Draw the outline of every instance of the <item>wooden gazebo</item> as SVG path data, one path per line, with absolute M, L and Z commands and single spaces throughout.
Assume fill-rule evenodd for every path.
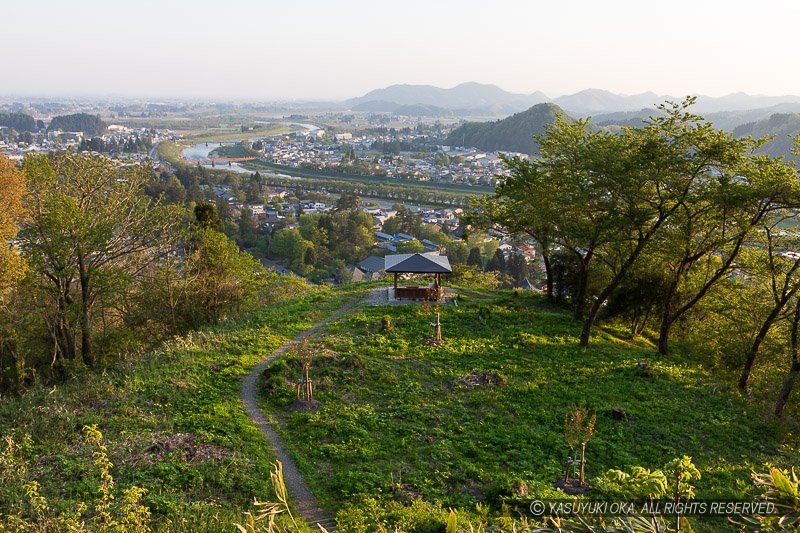
M 447 256 L 435 254 L 412 253 L 414 254 L 405 254 L 389 255 L 385 257 L 385 271 L 394 275 L 394 299 L 406 299 L 436 301 L 440 300 L 444 294 L 441 283 L 441 275 L 453 273 Z M 434 284 L 427 287 L 414 286 L 398 287 L 398 274 L 423 274 L 434 275 Z

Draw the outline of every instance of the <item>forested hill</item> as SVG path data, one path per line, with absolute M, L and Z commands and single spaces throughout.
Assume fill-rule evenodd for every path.
M 504 150 L 529 154 L 537 154 L 539 150 L 533 136 L 543 133 L 547 126 L 553 123 L 558 115 L 565 115 L 564 111 L 557 105 L 549 103 L 538 104 L 523 112 L 517 113 L 504 119 L 488 122 L 468 122 L 455 129 L 445 141 L 447 145 L 473 147 L 485 150 L 498 151 Z
M 735 137 L 752 136 L 757 138 L 771 135 L 773 139 L 762 147 L 759 152 L 774 156 L 780 156 L 790 158 L 797 158 L 792 153 L 794 146 L 794 138 L 800 134 L 800 113 L 776 113 L 765 119 L 742 125 L 732 130 Z
M 57 131 L 81 132 L 87 135 L 101 135 L 106 129 L 107 125 L 98 116 L 85 113 L 74 114 L 54 117 L 49 124 L 48 129 L 50 131 L 59 130 Z
M 22 113 L 0 113 L 0 127 L 9 128 L 21 132 L 34 132 L 38 130 L 37 121 L 29 115 Z

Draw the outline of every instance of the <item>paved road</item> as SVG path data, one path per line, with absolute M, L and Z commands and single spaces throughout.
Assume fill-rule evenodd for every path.
M 274 429 L 265 418 L 257 403 L 258 383 L 263 371 L 272 361 L 285 353 L 295 342 L 300 341 L 310 336 L 357 305 L 362 303 L 362 299 L 354 299 L 341 307 L 324 319 L 280 347 L 259 363 L 245 378 L 242 385 L 240 396 L 247 413 L 256 425 L 266 437 L 274 449 L 277 459 L 281 461 L 288 492 L 300 517 L 313 526 L 321 526 L 331 532 L 335 525 L 331 514 L 319 506 L 313 494 L 300 473 L 295 462 L 287 452 L 282 440 Z
M 158 153 L 158 149 L 160 142 L 158 142 L 153 145 L 148 153 L 148 157 L 154 161 L 159 161 Z

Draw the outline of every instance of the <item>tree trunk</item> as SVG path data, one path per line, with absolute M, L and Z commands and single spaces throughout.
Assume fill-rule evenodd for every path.
M 765 320 L 758 332 L 747 354 L 745 364 L 738 384 L 739 389 L 743 391 L 747 389 L 748 383 L 754 363 L 758 353 L 760 346 L 788 300 L 792 296 L 792 292 L 778 302 Z
M 553 285 L 554 283 L 553 278 L 552 267 L 550 262 L 549 254 L 542 253 L 545 270 L 546 280 L 546 293 L 547 301 L 551 303 L 555 301 L 553 289 Z
M 74 335 L 68 323 L 68 318 L 69 306 L 71 305 L 70 284 L 66 283 L 62 290 L 61 287 L 59 293 L 57 300 L 57 311 L 53 326 L 54 335 L 56 342 L 58 354 L 61 359 L 72 360 L 77 356 L 76 344 Z
M 794 383 L 800 371 L 800 361 L 793 361 L 785 380 L 777 401 L 775 409 L 775 415 L 778 417 L 782 417 L 786 404 L 793 388 Z
M 674 297 L 680 278 L 693 262 L 691 259 L 686 259 L 673 280 L 673 284 L 665 302 L 665 309 L 662 320 L 658 345 L 658 352 L 665 356 L 668 351 L 668 338 L 671 326 L 685 313 L 694 307 L 705 295 L 729 270 L 740 250 L 745 238 L 748 233 L 745 232 L 739 236 L 729 256 L 708 280 L 703 284 L 696 294 L 685 303 L 676 309 L 673 308 Z
M 800 370 L 800 360 L 798 357 L 798 327 L 800 324 L 800 298 L 795 302 L 795 307 L 791 324 L 790 345 L 792 363 L 777 401 L 775 409 L 775 416 L 782 417 L 785 406 L 792 391 L 794 383 Z
M 81 333 L 81 354 L 83 362 L 90 368 L 94 366 L 90 310 L 90 301 L 91 297 L 90 284 L 90 278 L 85 266 L 82 256 L 79 255 L 79 259 L 78 263 L 79 269 L 79 276 L 81 288 L 81 315 L 80 319 Z
M 582 330 L 580 338 L 580 346 L 588 346 L 589 341 L 596 317 L 602 304 L 602 300 L 597 299 L 590 309 L 588 314 L 584 317 Z
M 660 355 L 668 355 L 668 348 L 669 336 L 672 324 L 674 323 L 675 317 L 673 317 L 673 304 L 677 290 L 678 284 L 684 268 L 680 266 L 670 284 L 664 297 L 662 314 L 659 329 L 659 335 L 657 343 L 657 350 Z
M 585 474 L 585 455 L 586 443 L 581 443 L 581 455 L 579 475 L 579 483 L 581 486 L 584 484 Z
M 583 320 L 586 307 L 586 295 L 588 283 L 588 268 L 591 257 L 589 252 L 586 259 L 580 261 L 580 267 L 577 287 L 577 291 L 574 298 L 574 316 L 576 320 Z

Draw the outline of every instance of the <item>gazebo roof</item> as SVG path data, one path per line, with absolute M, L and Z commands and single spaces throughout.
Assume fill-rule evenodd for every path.
M 431 254 L 413 253 L 414 254 L 405 254 L 387 255 L 385 258 L 385 271 L 392 273 L 451 273 L 452 269 L 447 256 L 435 254 Z

